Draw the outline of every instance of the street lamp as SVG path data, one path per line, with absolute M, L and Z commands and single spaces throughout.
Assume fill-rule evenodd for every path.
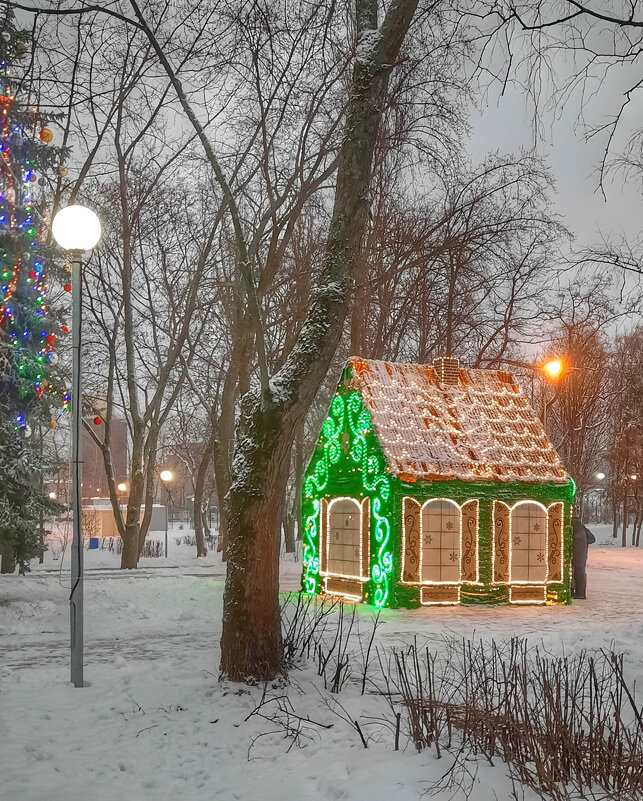
M 56 492 L 54 491 L 50 491 L 49 493 L 49 497 L 51 500 L 55 500 L 56 496 Z
M 168 552 L 168 520 L 169 498 L 169 491 L 167 484 L 173 480 L 174 474 L 168 469 L 161 471 L 160 478 L 165 488 L 167 497 L 166 496 L 165 517 L 165 557 L 167 560 Z
M 91 210 L 79 205 L 71 205 L 58 212 L 52 221 L 52 233 L 58 245 L 65 250 L 72 268 L 72 387 L 71 400 L 72 422 L 72 492 L 73 530 L 70 607 L 71 663 L 71 681 L 77 687 L 83 687 L 83 553 L 82 542 L 81 437 L 82 415 L 81 366 L 81 300 L 82 278 L 81 274 L 83 253 L 95 247 L 101 237 L 101 227 L 99 219 Z
M 546 372 L 549 378 L 553 379 L 557 379 L 562 375 L 563 369 L 563 363 L 561 359 L 556 358 L 549 360 L 542 365 L 542 369 Z
M 126 483 L 122 482 L 117 485 L 117 489 L 120 493 L 124 493 L 126 492 L 128 488 Z
M 564 368 L 564 364 L 562 359 L 557 357 L 549 359 L 540 366 L 541 370 L 549 380 L 556 381 L 563 376 Z M 543 387 L 542 398 L 542 418 L 543 428 L 546 428 L 548 408 L 557 397 L 558 393 L 556 393 L 553 399 L 548 403 L 545 396 L 544 388 Z
M 600 481 L 601 481 L 605 478 L 605 474 L 603 472 L 600 472 L 596 473 L 596 479 Z

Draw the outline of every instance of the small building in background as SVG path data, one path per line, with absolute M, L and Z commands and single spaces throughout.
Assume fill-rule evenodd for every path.
M 82 510 L 82 523 L 83 537 L 103 539 L 111 537 L 115 538 L 120 537 L 110 500 L 106 498 L 93 498 L 84 502 Z M 152 516 L 149 532 L 164 532 L 166 528 L 167 507 L 154 503 L 152 511 Z M 126 505 L 120 505 L 121 512 L 124 516 L 126 512 Z M 140 519 L 143 519 L 145 508 L 142 506 Z

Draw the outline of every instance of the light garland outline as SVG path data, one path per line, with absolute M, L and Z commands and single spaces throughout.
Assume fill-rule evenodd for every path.
M 363 601 L 363 595 L 355 595 L 347 592 L 343 592 L 339 590 L 331 589 L 328 586 L 328 581 L 333 580 L 337 576 L 325 576 L 324 579 L 324 591 L 326 594 L 339 596 L 352 601 L 359 602 Z
M 492 573 L 493 583 L 497 585 L 547 587 L 547 585 L 561 583 L 564 576 L 564 552 L 565 548 L 564 537 L 564 523 L 565 505 L 563 501 L 553 501 L 547 506 L 537 500 L 523 499 L 511 505 L 503 501 L 493 500 L 492 525 Z M 545 549 L 546 563 L 545 578 L 541 580 L 512 580 L 512 557 L 513 553 L 512 532 L 513 511 L 518 507 L 526 504 L 533 504 L 540 507 L 545 512 Z M 495 543 L 495 532 L 496 508 L 503 506 L 508 510 L 508 577 L 506 581 L 495 581 L 496 552 Z M 550 511 L 553 512 L 554 508 L 562 506 L 560 540 L 561 538 L 561 579 L 550 579 L 549 562 L 549 533 Z
M 482 586 L 480 582 L 480 519 L 479 498 L 469 498 L 460 503 L 451 498 L 443 497 L 430 498 L 422 503 L 412 496 L 404 495 L 402 499 L 402 526 L 400 583 L 409 586 L 433 586 L 450 585 L 455 586 L 465 584 L 469 586 L 477 585 Z M 458 581 L 445 581 L 423 580 L 422 575 L 423 561 L 424 511 L 430 503 L 447 502 L 458 508 L 459 528 L 459 552 L 458 556 L 459 576 Z M 408 500 L 418 507 L 420 534 L 418 581 L 404 580 L 404 560 L 406 549 L 406 516 L 404 512 L 405 504 Z M 474 544 L 476 577 L 474 581 L 463 578 L 462 562 L 463 554 L 463 526 L 464 522 L 463 509 L 467 504 L 475 504 L 475 523 Z
M 462 510 L 460 505 L 456 502 L 448 498 L 441 497 L 428 499 L 422 506 L 420 510 L 420 561 L 419 584 L 422 586 L 451 584 L 456 585 L 461 584 L 462 570 L 461 562 L 462 554 Z M 446 581 L 424 580 L 422 576 L 424 565 L 424 550 L 423 543 L 425 528 L 424 517 L 425 509 L 428 510 L 433 503 L 447 503 L 456 508 L 458 515 L 458 581 Z M 442 550 L 441 541 L 443 532 L 440 529 L 440 554 Z
M 451 585 L 433 585 L 436 586 L 444 586 L 448 587 L 450 586 L 457 591 L 457 600 L 435 600 L 427 601 L 423 600 L 423 590 L 432 588 L 430 585 L 422 585 L 420 588 L 420 602 L 421 606 L 456 606 L 461 604 L 461 585 L 457 584 Z
M 359 530 L 360 534 L 359 555 L 359 575 L 353 575 L 341 574 L 327 570 L 318 572 L 321 576 L 354 580 L 359 581 L 363 583 L 368 581 L 370 577 L 363 575 L 364 553 L 364 545 L 365 515 L 368 511 L 368 498 L 365 498 L 361 503 L 353 497 L 347 496 L 339 496 L 334 498 L 327 504 L 326 515 L 327 522 L 326 531 L 326 565 L 330 565 L 331 525 L 331 518 L 332 508 L 336 502 L 343 501 L 350 501 L 357 508 L 359 515 Z

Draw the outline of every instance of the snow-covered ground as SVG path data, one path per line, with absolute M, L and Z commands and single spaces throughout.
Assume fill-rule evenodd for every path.
M 306 725 L 302 748 L 287 741 L 274 725 L 256 715 L 246 719 L 259 702 L 263 688 L 242 688 L 217 682 L 218 654 L 224 570 L 217 553 L 196 561 L 193 548 L 175 541 L 188 532 L 175 530 L 169 535 L 169 559 L 144 559 L 137 574 L 121 574 L 116 553 L 86 550 L 85 633 L 87 687 L 78 690 L 69 684 L 68 614 L 69 556 L 54 561 L 51 554 L 27 576 L 0 578 L 0 800 L 5 801 L 161 801 L 215 799 L 253 801 L 332 799 L 414 801 L 445 771 L 446 757 L 439 761 L 433 751 L 394 750 L 391 733 L 366 719 L 385 713 L 384 701 L 376 695 L 361 695 L 358 684 L 348 686 L 338 697 L 352 718 L 360 720 L 371 739 L 365 751 L 354 728 L 329 711 L 323 699 L 329 696 L 312 663 L 292 672 L 289 687 L 268 689 L 275 696 L 287 694 L 296 714 L 316 721 Z M 444 635 L 501 639 L 519 635 L 556 653 L 574 653 L 582 649 L 610 648 L 624 653 L 630 680 L 643 680 L 643 549 L 619 548 L 607 527 L 591 526 L 599 540 L 589 551 L 588 598 L 569 607 L 481 607 L 383 611 L 377 640 L 382 646 L 419 641 L 437 646 Z M 472 797 L 477 801 L 508 800 L 512 792 L 505 765 L 480 764 Z M 301 562 L 282 560 L 282 590 L 297 589 Z M 368 628 L 373 612 L 362 606 L 357 617 L 363 630 Z M 459 797 L 450 791 L 440 798 Z

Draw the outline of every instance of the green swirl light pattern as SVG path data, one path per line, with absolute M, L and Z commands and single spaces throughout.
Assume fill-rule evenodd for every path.
M 341 436 L 345 421 L 345 403 L 343 398 L 339 396 L 334 396 L 329 414 L 324 423 L 322 429 L 322 436 L 324 443 L 322 456 L 316 463 L 313 474 L 308 476 L 304 485 L 304 497 L 311 498 L 317 493 L 322 494 L 327 487 L 329 476 L 329 467 L 339 461 L 341 454 Z
M 387 604 L 390 591 L 390 578 L 393 568 L 393 555 L 391 549 L 391 534 L 389 518 L 381 513 L 383 504 L 388 501 L 391 489 L 390 477 L 381 470 L 378 456 L 369 449 L 366 436 L 372 429 L 370 414 L 364 407 L 360 393 L 356 392 L 348 397 L 348 423 L 351 434 L 351 459 L 360 465 L 363 485 L 365 491 L 373 494 L 374 536 L 378 546 L 376 558 L 371 565 L 371 577 L 374 587 L 373 602 L 378 609 Z
M 313 594 L 318 591 L 318 582 L 320 566 L 320 561 L 317 546 L 319 539 L 318 521 L 320 512 L 321 505 L 318 499 L 312 500 L 313 510 L 311 514 L 306 517 L 304 534 L 305 538 L 303 546 L 303 560 L 305 567 L 305 572 L 303 582 L 303 588 L 306 593 Z
M 304 592 L 313 594 L 319 591 L 319 572 L 320 568 L 319 547 L 319 530 L 318 523 L 321 505 L 316 495 L 322 495 L 328 485 L 330 466 L 337 463 L 341 456 L 341 436 L 345 423 L 345 403 L 343 397 L 335 396 L 332 402 L 329 415 L 324 422 L 321 437 L 324 443 L 321 456 L 316 463 L 312 474 L 307 477 L 304 486 L 304 501 L 312 501 L 312 512 L 305 517 L 303 554 L 304 574 L 302 584 Z

